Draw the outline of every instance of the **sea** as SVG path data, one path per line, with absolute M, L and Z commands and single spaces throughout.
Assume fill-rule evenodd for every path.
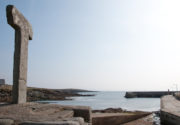
M 125 92 L 121 91 L 102 91 L 98 92 L 83 92 L 79 93 L 82 94 L 87 95 L 92 94 L 96 96 L 87 96 L 73 97 L 69 98 L 73 100 L 57 101 L 43 101 L 46 102 L 56 104 L 68 105 L 85 106 L 90 106 L 93 110 L 97 109 L 116 108 L 121 108 L 130 111 L 159 111 L 160 107 L 160 98 L 125 98 Z

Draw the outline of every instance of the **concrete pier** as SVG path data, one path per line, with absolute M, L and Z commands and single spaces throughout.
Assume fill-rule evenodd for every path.
M 161 99 L 161 123 L 164 125 L 180 125 L 180 101 L 176 99 L 176 98 L 171 95 L 166 95 L 168 96 L 163 96 Z
M 128 98 L 159 98 L 165 95 L 172 95 L 178 91 L 169 91 L 171 92 L 165 91 L 140 91 L 138 92 L 126 92 L 125 97 Z

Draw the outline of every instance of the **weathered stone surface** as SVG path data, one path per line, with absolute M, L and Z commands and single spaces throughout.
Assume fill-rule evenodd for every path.
M 45 121 L 41 122 L 31 122 L 31 121 L 20 123 L 20 125 L 88 125 L 88 123 L 85 123 L 83 118 L 79 117 L 74 117 L 72 118 L 66 118 L 61 120 L 63 121 L 52 121 L 54 122 L 50 121 L 52 122 L 48 121 L 44 122 Z
M 121 124 L 129 122 L 135 120 L 139 118 L 143 118 L 141 117 L 147 116 L 147 114 L 142 114 L 126 113 L 93 113 L 92 118 L 92 125 L 121 125 Z
M 0 85 L 5 85 L 5 79 L 0 79 Z
M 0 125 L 13 125 L 14 123 L 15 122 L 11 119 L 0 119 Z
M 147 116 L 139 119 L 126 123 L 122 125 L 157 125 L 157 124 L 154 123 L 154 118 L 153 118 L 153 114 Z M 158 125 L 159 125 L 159 124 Z
M 91 123 L 92 123 L 92 111 L 90 107 L 86 106 L 63 106 L 65 110 L 66 109 L 70 109 L 74 111 L 74 117 L 80 117 L 84 118 L 85 121 Z
M 79 117 L 74 117 L 72 118 L 68 118 L 63 120 L 66 121 L 75 121 L 79 123 L 81 125 L 85 125 L 87 123 L 85 123 L 83 118 Z
M 17 104 L 0 106 L 0 118 L 4 119 L 5 118 L 11 119 L 15 120 L 19 122 L 28 121 L 42 122 L 47 121 L 62 121 L 62 119 L 71 118 L 75 115 L 74 114 L 73 110 L 65 110 L 62 106 L 58 105 L 51 104 L 47 104 L 29 103 L 25 103 L 21 104 Z
M 77 122 L 73 121 L 60 121 L 58 122 L 26 122 L 19 124 L 22 125 L 81 125 Z
M 74 111 L 74 109 L 78 110 L 79 109 L 89 109 L 86 107 L 76 106 L 70 107 L 72 106 L 65 106 L 54 104 L 46 104 L 34 103 L 30 102 L 32 103 L 14 104 L 8 105 L 0 105 L 0 118 L 3 119 L 12 119 L 16 121 L 16 124 L 23 123 L 27 122 L 25 121 L 30 121 L 34 123 L 41 123 L 54 122 L 58 122 L 58 124 L 62 121 L 66 122 L 71 121 L 79 123 L 77 124 L 80 125 L 91 125 L 90 119 L 89 122 L 85 122 L 84 117 L 86 118 L 86 116 L 81 117 L 75 116 Z
M 15 45 L 14 60 L 13 79 L 13 103 L 25 103 L 26 101 L 26 97 L 27 89 L 26 91 L 27 73 L 27 69 L 28 51 L 28 41 L 31 40 L 32 40 L 32 36 L 33 34 L 31 25 L 29 23 L 21 13 L 12 5 L 8 5 L 6 9 L 7 15 L 7 20 L 8 24 L 12 26 L 15 30 Z

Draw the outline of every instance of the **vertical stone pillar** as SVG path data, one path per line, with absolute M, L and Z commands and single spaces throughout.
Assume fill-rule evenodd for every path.
M 27 90 L 26 81 L 27 83 L 27 69 L 28 51 L 28 41 L 33 39 L 32 38 L 33 34 L 31 25 L 29 23 L 21 13 L 12 5 L 8 5 L 6 9 L 7 16 L 7 20 L 8 24 L 12 26 L 15 30 L 15 44 L 14 59 L 13 78 L 13 89 L 12 93 L 13 99 L 13 103 L 19 104 L 20 103 L 24 103 L 26 102 Z

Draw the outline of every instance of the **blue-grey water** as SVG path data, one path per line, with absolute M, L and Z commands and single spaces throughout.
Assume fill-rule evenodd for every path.
M 86 96 L 76 97 L 72 97 L 73 100 L 57 101 L 49 101 L 47 102 L 53 103 L 67 105 L 80 105 L 89 106 L 93 108 L 91 109 L 97 109 L 114 108 L 122 108 L 127 110 L 131 110 L 152 111 L 158 111 L 160 108 L 160 98 L 132 98 L 128 99 L 124 97 L 125 93 L 126 92 L 84 92 L 79 94 L 95 94 L 95 96 Z

